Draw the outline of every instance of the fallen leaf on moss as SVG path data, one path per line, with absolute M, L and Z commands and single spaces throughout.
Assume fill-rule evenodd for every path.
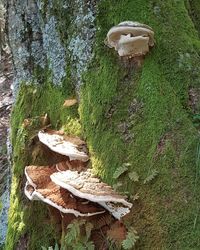
M 65 100 L 65 101 L 63 105 L 63 107 L 70 107 L 74 105 L 78 102 L 77 99 L 69 99 Z

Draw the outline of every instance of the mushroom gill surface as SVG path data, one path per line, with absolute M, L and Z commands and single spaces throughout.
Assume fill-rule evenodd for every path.
M 117 193 L 108 185 L 102 182 L 91 173 L 90 169 L 80 173 L 77 171 L 72 171 L 70 170 L 54 173 L 50 176 L 51 180 L 56 184 L 66 189 L 74 195 L 91 201 L 99 204 L 112 213 L 115 218 L 119 219 L 126 214 L 130 212 L 130 208 L 132 207 L 132 204 L 126 201 L 125 197 Z
M 50 178 L 50 175 L 57 172 L 56 166 L 49 167 L 41 166 L 27 166 L 25 169 L 25 173 L 27 180 L 24 191 L 26 196 L 31 200 L 40 200 L 56 208 L 64 213 L 72 213 L 76 216 L 90 216 L 100 214 L 106 212 L 100 205 L 90 201 L 76 197 L 68 191 L 52 182 Z

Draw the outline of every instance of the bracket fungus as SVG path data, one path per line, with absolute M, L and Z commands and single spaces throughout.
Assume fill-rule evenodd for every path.
M 80 197 L 99 204 L 110 212 L 115 218 L 119 219 L 126 214 L 130 212 L 130 208 L 132 207 L 132 204 L 126 201 L 124 196 L 120 195 L 114 191 L 111 187 L 106 184 L 102 182 L 91 173 L 90 169 L 82 172 L 68 170 L 66 171 L 54 173 L 50 176 L 51 180 L 56 184 L 66 189 L 70 192 L 77 197 Z
M 89 160 L 89 157 L 85 151 L 86 151 L 86 146 L 85 142 L 80 139 L 76 137 L 73 137 L 62 135 L 57 132 L 52 130 L 47 130 L 49 131 L 40 131 L 38 134 L 39 140 L 53 151 L 62 155 L 68 156 L 70 160 L 79 160 L 85 162 Z
M 68 213 L 73 214 L 76 216 L 91 216 L 101 214 L 106 211 L 98 204 L 75 196 L 66 190 L 52 182 L 49 176 L 57 171 L 56 167 L 52 166 L 53 167 L 35 166 L 27 166 L 25 169 L 25 173 L 27 180 L 24 191 L 26 196 L 31 200 L 40 200 L 56 208 L 63 213 Z
M 129 58 L 142 56 L 149 52 L 149 49 L 154 46 L 154 33 L 151 27 L 147 25 L 136 22 L 129 21 L 125 21 L 120 23 L 116 26 L 112 27 L 107 34 L 106 44 L 111 48 L 115 47 L 115 50 L 119 52 L 118 53 L 120 57 L 127 57 Z
M 38 132 L 39 140 L 44 144 L 52 151 L 62 155 L 67 156 L 67 160 L 58 162 L 51 166 L 29 166 L 25 167 L 25 173 L 27 180 L 24 191 L 26 196 L 31 200 L 40 200 L 56 208 L 62 213 L 73 214 L 76 216 L 91 216 L 106 213 L 106 209 L 114 217 L 119 220 L 130 211 L 132 204 L 127 201 L 125 197 L 117 193 L 109 186 L 101 181 L 92 174 L 91 169 L 86 169 L 87 162 L 89 159 L 85 142 L 76 137 L 71 137 L 63 135 L 60 131 L 48 130 Z

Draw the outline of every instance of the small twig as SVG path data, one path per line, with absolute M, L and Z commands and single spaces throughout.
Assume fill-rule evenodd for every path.
M 0 107 L 0 112 L 4 110 L 6 108 L 10 106 L 12 106 L 12 104 L 5 104 L 7 105 L 2 105 L 4 106 Z

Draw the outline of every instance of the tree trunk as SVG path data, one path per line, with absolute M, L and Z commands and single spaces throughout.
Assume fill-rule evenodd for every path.
M 24 169 L 26 165 L 37 165 L 51 164 L 51 160 L 41 153 L 36 135 L 43 126 L 42 117 L 47 114 L 53 129 L 62 129 L 67 133 L 80 136 L 86 140 L 89 150 L 92 167 L 103 180 L 111 185 L 122 184 L 117 191 L 128 192 L 130 200 L 137 193 L 140 199 L 133 200 L 133 207 L 130 214 L 123 219 L 128 228 L 132 226 L 136 229 L 140 238 L 137 244 L 137 249 L 186 249 L 200 249 L 200 222 L 199 215 L 200 209 L 199 182 L 200 172 L 199 123 L 200 91 L 200 43 L 196 27 L 200 19 L 200 7 L 196 1 L 178 1 L 115 0 L 87 1 L 83 0 L 67 1 L 29 0 L 31 1 L 12 0 L 7 2 L 9 42 L 12 50 L 15 73 L 14 91 L 16 98 L 11 120 L 13 153 L 11 200 L 7 238 L 4 249 L 39 249 L 43 246 L 48 247 L 59 241 L 61 237 L 46 205 L 29 201 L 25 198 L 23 190 L 25 182 Z M 137 21 L 150 25 L 155 32 L 156 45 L 145 58 L 143 65 L 139 68 L 129 61 L 123 62 L 114 50 L 107 47 L 104 42 L 108 30 L 113 26 L 125 20 Z M 129 172 L 135 171 L 139 176 L 139 181 L 133 182 L 126 173 L 115 180 L 112 174 L 125 163 L 129 163 Z M 72 107 L 63 106 L 64 100 L 76 96 L 80 103 Z

